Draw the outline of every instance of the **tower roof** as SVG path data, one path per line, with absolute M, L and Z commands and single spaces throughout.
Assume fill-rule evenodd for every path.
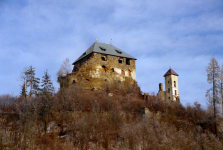
M 179 76 L 175 71 L 170 68 L 164 75 L 164 77 L 168 76 L 169 75 L 174 75 Z
M 80 60 L 93 52 L 98 53 L 100 53 L 110 55 L 122 57 L 133 59 L 135 59 L 135 60 L 137 59 L 128 54 L 116 47 L 112 45 L 108 44 L 101 43 L 95 42 L 92 46 L 85 51 L 73 64 L 73 65 Z

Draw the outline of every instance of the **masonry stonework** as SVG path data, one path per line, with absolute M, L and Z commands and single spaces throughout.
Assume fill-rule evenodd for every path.
M 102 53 L 92 52 L 91 53 L 79 60 L 74 63 L 73 71 L 67 75 L 69 80 L 69 84 L 79 84 L 86 89 L 92 90 L 95 89 L 103 89 L 103 84 L 117 82 L 119 80 L 120 84 L 124 82 L 125 84 L 132 85 L 136 82 L 136 72 L 135 59 L 123 57 L 121 56 L 116 56 Z M 83 54 L 83 56 L 87 54 L 89 50 L 92 50 L 92 46 Z M 105 45 L 102 46 L 106 47 Z
M 176 72 L 171 69 L 169 69 L 164 76 L 165 78 L 165 90 L 164 92 L 162 87 L 163 87 L 162 83 L 159 84 L 159 89 L 158 96 L 162 99 L 168 102 L 169 101 L 175 101 L 180 103 L 179 91 L 178 82 L 178 76 L 179 76 Z

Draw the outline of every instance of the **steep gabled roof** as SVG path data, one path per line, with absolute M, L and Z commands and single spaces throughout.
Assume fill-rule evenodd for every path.
M 135 60 L 137 59 L 128 54 L 118 48 L 114 46 L 109 44 L 99 43 L 95 42 L 92 46 L 81 55 L 73 64 L 73 65 L 77 62 L 83 58 L 87 56 L 93 52 L 98 53 L 110 55 L 122 57 L 133 59 L 135 59 Z
M 170 68 L 165 74 L 164 77 L 168 76 L 169 75 L 174 75 L 179 76 L 177 73 Z

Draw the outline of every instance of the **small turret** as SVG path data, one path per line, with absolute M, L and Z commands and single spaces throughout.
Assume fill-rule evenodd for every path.
M 178 81 L 178 77 L 179 75 L 174 71 L 170 68 L 164 75 L 165 79 L 165 97 L 167 101 L 175 101 L 180 102 L 179 93 Z

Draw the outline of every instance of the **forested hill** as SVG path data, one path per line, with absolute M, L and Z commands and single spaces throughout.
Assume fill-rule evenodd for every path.
M 105 91 L 90 91 L 81 89 L 81 86 L 73 85 L 68 88 L 61 89 L 58 93 L 43 92 L 36 96 L 26 96 L 12 97 L 8 95 L 2 95 L 0 108 L 1 112 L 0 121 L 0 149 L 82 149 L 175 149 L 223 149 L 222 143 L 223 139 L 222 119 L 218 117 L 218 134 L 214 134 L 214 122 L 213 115 L 211 110 L 203 110 L 199 104 L 195 102 L 194 106 L 187 106 L 185 107 L 178 103 L 166 103 L 154 95 L 150 95 L 148 100 L 142 100 L 140 88 L 136 85 L 135 87 L 119 87 L 117 83 L 112 85 L 106 84 L 104 86 Z

